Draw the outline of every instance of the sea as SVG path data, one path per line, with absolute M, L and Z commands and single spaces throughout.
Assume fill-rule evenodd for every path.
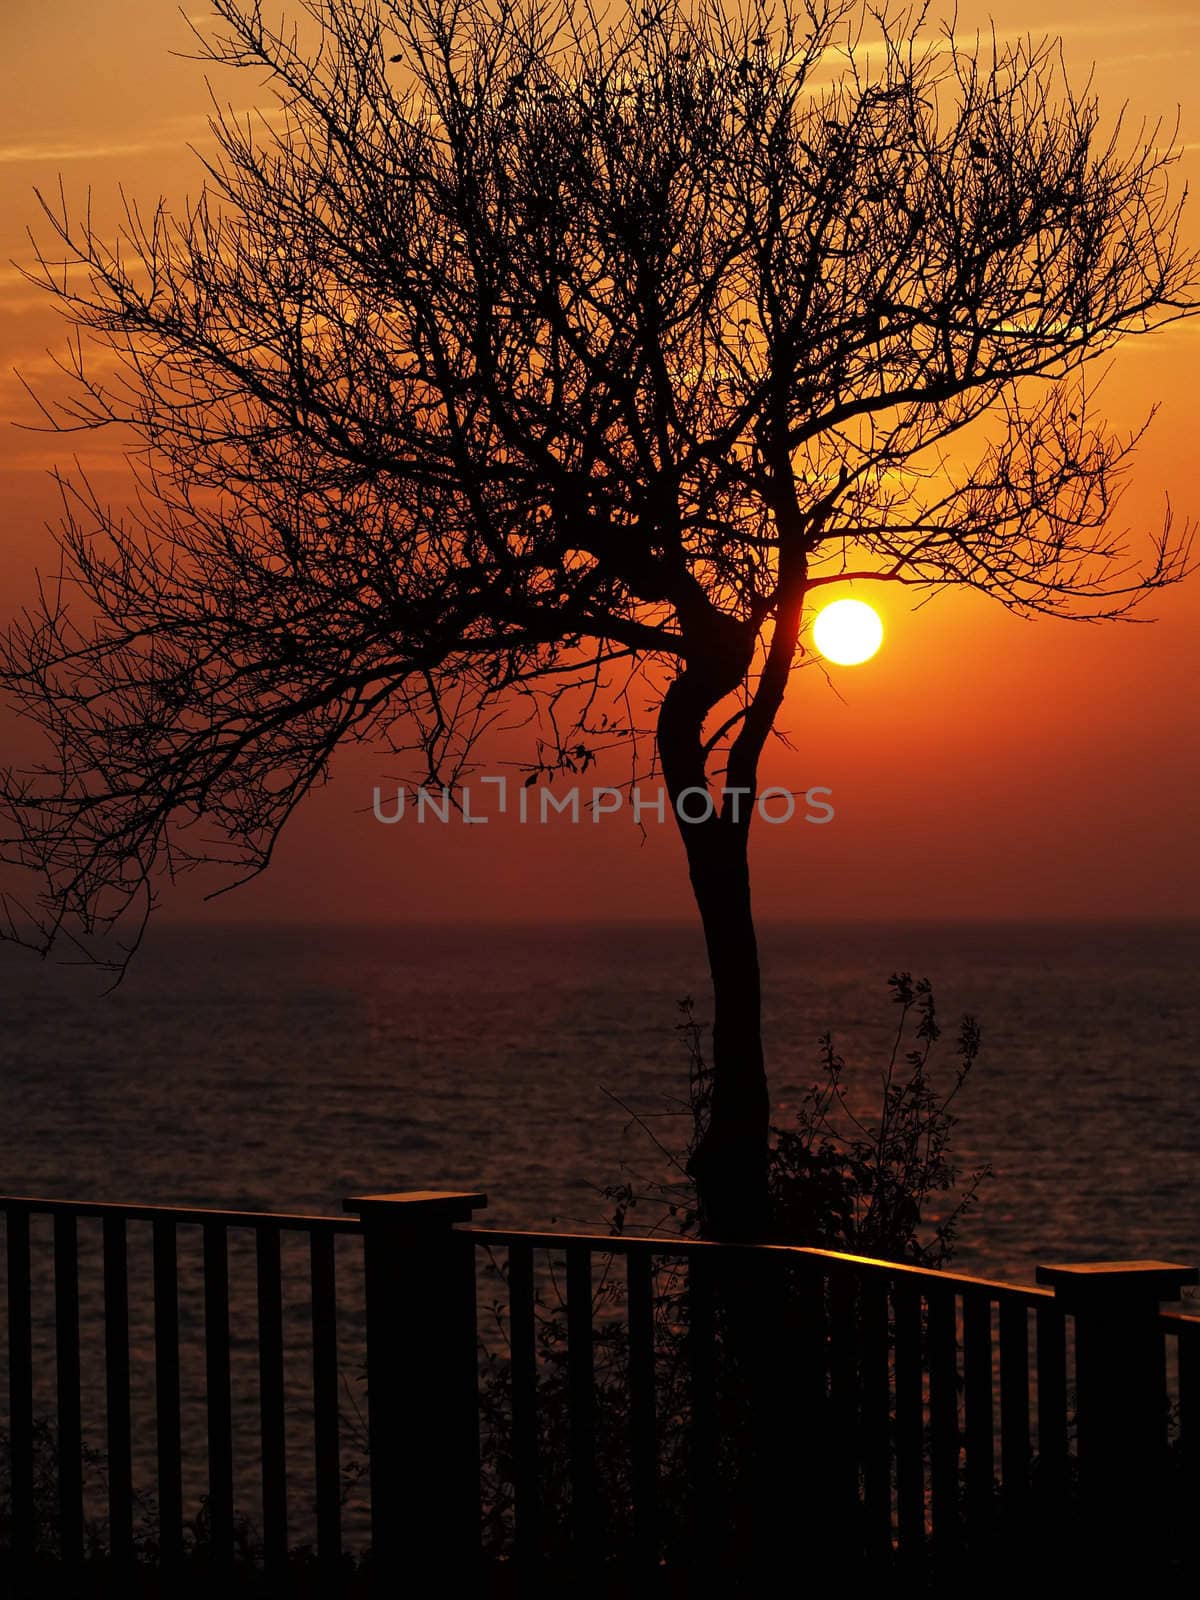
M 0 1185 L 7 1194 L 331 1213 L 351 1194 L 419 1188 L 479 1189 L 489 1196 L 484 1222 L 537 1228 L 603 1229 L 611 1210 L 604 1188 L 661 1175 L 657 1142 L 680 1151 L 686 1142 L 687 1049 L 680 1002 L 689 997 L 702 1024 L 710 1013 L 702 940 L 691 926 L 392 926 L 155 925 L 116 990 L 98 973 L 0 948 Z M 820 1036 L 832 1033 L 856 1107 L 872 1109 L 896 1024 L 888 977 L 903 970 L 931 981 L 943 1033 L 929 1062 L 934 1085 L 952 1086 L 959 1018 L 970 1013 L 983 1032 L 979 1060 L 954 1104 L 953 1158 L 964 1174 L 987 1162 L 993 1171 L 960 1231 L 956 1268 L 1029 1282 L 1039 1261 L 1140 1255 L 1200 1262 L 1200 924 L 1066 923 L 767 925 L 760 930 L 766 1045 L 775 1123 L 785 1127 L 820 1070 Z
M 688 1015 L 703 1025 L 710 1011 L 701 938 L 688 926 L 155 926 L 118 987 L 95 971 L 0 948 L 0 1192 L 60 1199 L 333 1214 L 354 1194 L 438 1187 L 486 1192 L 482 1224 L 604 1233 L 616 1185 L 647 1196 L 629 1216 L 631 1231 L 663 1215 L 649 1193 L 687 1143 Z M 898 1021 L 888 977 L 901 971 L 930 980 L 942 1029 L 928 1061 L 934 1089 L 954 1087 L 959 1019 L 974 1016 L 983 1036 L 978 1060 L 954 1101 L 950 1157 L 964 1179 L 985 1164 L 991 1171 L 960 1227 L 953 1269 L 1030 1283 L 1040 1262 L 1151 1257 L 1200 1265 L 1200 923 L 916 924 L 766 925 L 761 930 L 766 1044 L 775 1124 L 786 1129 L 821 1074 L 821 1037 L 828 1032 L 843 1060 L 847 1106 L 867 1124 L 877 1107 Z M 291 1537 L 301 1543 L 312 1533 L 311 1305 L 304 1237 L 284 1235 L 284 1304 Z M 248 1231 L 228 1235 L 236 1504 L 253 1531 L 260 1509 L 254 1250 Z M 343 1517 L 351 1548 L 365 1544 L 362 1271 L 344 1238 L 338 1254 L 340 1456 L 349 1487 Z M 97 1223 L 79 1225 L 82 1407 L 88 1513 L 103 1525 L 105 1420 L 104 1293 Z M 178 1230 L 185 1503 L 194 1515 L 206 1490 L 203 1270 L 199 1229 Z M 154 1527 L 154 1335 L 148 1226 L 129 1224 L 131 1384 L 135 1488 Z M 52 1431 L 55 1402 L 53 1243 L 48 1218 L 33 1219 L 34 1409 Z M 485 1294 L 481 1327 L 497 1334 Z M 0 1347 L 7 1311 L 0 1283 Z

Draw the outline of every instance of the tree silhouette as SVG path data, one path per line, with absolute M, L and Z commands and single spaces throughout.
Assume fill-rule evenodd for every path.
M 303 28 L 272 27 L 257 0 L 213 0 L 219 21 L 197 46 L 206 60 L 267 72 L 279 110 L 263 120 L 218 111 L 202 194 L 179 212 L 128 205 L 119 243 L 108 245 L 60 199 L 43 203 L 55 237 L 35 274 L 74 323 L 66 395 L 41 403 L 52 427 L 130 429 L 140 487 L 129 508 L 114 512 L 79 478 L 63 478 L 62 573 L 9 631 L 0 664 L 6 691 L 53 742 L 53 760 L 5 779 L 6 858 L 39 875 L 33 903 L 9 901 L 8 934 L 43 946 L 141 928 L 159 874 L 214 860 L 240 878 L 266 866 L 280 830 L 346 740 L 376 740 L 414 755 L 413 778 L 454 783 L 498 707 L 516 695 L 544 714 L 542 765 L 584 764 L 607 735 L 596 708 L 634 673 L 656 700 L 655 753 L 672 800 L 693 788 L 713 795 L 713 815 L 680 828 L 710 958 L 715 1006 L 711 1118 L 695 1164 L 708 1230 L 743 1237 L 765 1226 L 768 1105 L 747 844 L 761 756 L 796 666 L 805 611 L 822 587 L 842 579 L 981 589 L 1017 612 L 1113 618 L 1185 572 L 1187 539 L 1167 523 L 1140 551 L 1112 528 L 1113 504 L 1136 436 L 1117 437 L 1092 415 L 1084 368 L 1121 339 L 1192 312 L 1196 259 L 1183 248 L 1159 130 L 1102 135 L 1095 100 L 1071 91 L 1053 42 L 963 45 L 916 13 L 889 17 L 841 0 L 654 5 L 601 15 L 587 0 L 310 0 Z

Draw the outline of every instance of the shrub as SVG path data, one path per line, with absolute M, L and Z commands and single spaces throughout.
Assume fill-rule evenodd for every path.
M 888 981 L 898 1015 L 892 1046 L 880 1073 L 877 1101 L 868 1113 L 864 1094 L 850 1095 L 846 1064 L 827 1033 L 820 1041 L 820 1075 L 809 1087 L 790 1127 L 774 1130 L 771 1163 L 773 1241 L 820 1247 L 940 1268 L 952 1255 L 958 1223 L 976 1199 L 989 1169 L 980 1167 L 961 1182 L 950 1149 L 955 1119 L 951 1106 L 977 1060 L 981 1033 L 971 1017 L 961 1020 L 952 1075 L 945 1089 L 936 1088 L 931 1064 L 941 1035 L 930 985 L 901 972 Z M 705 1328 L 694 1329 L 686 1266 L 670 1256 L 670 1240 L 697 1238 L 701 1220 L 689 1163 L 706 1127 L 711 1078 L 704 1050 L 705 1030 L 686 999 L 679 1025 L 690 1063 L 688 1099 L 653 1115 L 629 1111 L 657 1157 L 658 1171 L 603 1188 L 614 1236 L 630 1229 L 634 1212 L 652 1219 L 637 1231 L 663 1239 L 663 1262 L 654 1280 L 660 1547 L 665 1560 L 681 1559 L 695 1532 L 689 1521 L 697 1432 L 693 1380 L 697 1353 L 705 1356 L 712 1387 L 707 1399 L 719 1444 L 714 1468 L 721 1482 L 726 1535 L 737 1544 L 758 1476 L 749 1446 L 753 1407 L 762 1401 L 760 1363 L 767 1326 L 784 1331 L 770 1359 L 787 1359 L 786 1339 L 797 1324 L 796 1272 L 784 1268 L 754 1278 L 730 1259 L 724 1289 Z M 623 1275 L 612 1256 L 604 1264 L 593 1308 L 598 1505 L 602 1508 L 601 1546 L 616 1566 L 634 1549 L 629 1432 L 628 1336 Z M 536 1297 L 535 1322 L 539 1378 L 536 1429 L 540 1474 L 539 1531 L 546 1558 L 566 1557 L 570 1536 L 570 1398 L 565 1301 L 553 1272 L 547 1272 Z M 506 1296 L 493 1302 L 493 1333 L 482 1346 L 486 1544 L 495 1555 L 512 1550 L 513 1438 Z M 682 1118 L 687 1126 L 686 1148 L 676 1151 L 661 1125 Z M 494 1260 L 492 1270 L 502 1283 L 507 1263 Z

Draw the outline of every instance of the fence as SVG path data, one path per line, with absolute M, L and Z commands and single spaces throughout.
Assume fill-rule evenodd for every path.
M 6 1198 L 8 1564 L 16 1574 L 52 1559 L 68 1571 L 89 1559 L 117 1573 L 148 1557 L 169 1575 L 197 1565 L 227 1575 L 254 1557 L 278 1592 L 304 1546 L 312 1569 L 385 1592 L 423 1572 L 461 1581 L 503 1569 L 511 1582 L 553 1566 L 594 1574 L 610 1566 L 627 1583 L 779 1559 L 798 1536 L 839 1564 L 971 1560 L 1033 1533 L 1137 1558 L 1163 1536 L 1178 1487 L 1191 1493 L 1200 1437 L 1200 1318 L 1160 1310 L 1197 1272 L 1159 1261 L 1045 1266 L 1033 1288 L 810 1249 L 716 1244 L 692 1239 L 519 1232 L 472 1225 L 483 1196 L 421 1192 L 350 1199 L 345 1217 L 315 1217 Z M 99 1437 L 99 1503 L 84 1468 Z M 365 1387 L 366 1436 L 358 1441 L 354 1402 Z

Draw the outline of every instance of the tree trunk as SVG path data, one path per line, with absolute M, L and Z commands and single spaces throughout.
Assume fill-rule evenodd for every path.
M 721 819 L 710 829 L 684 829 L 691 881 L 704 930 L 713 992 L 712 1091 L 708 1127 L 689 1165 L 698 1187 L 704 1233 L 719 1239 L 765 1239 L 768 1229 L 767 1163 L 770 1107 L 762 1042 L 760 974 L 750 892 L 746 827 Z
M 748 838 L 753 794 L 743 795 L 737 804 L 713 805 L 712 816 L 689 822 L 704 808 L 700 797 L 708 795 L 702 731 L 705 716 L 727 682 L 688 669 L 669 686 L 660 709 L 657 735 L 664 776 L 688 859 L 690 877 L 705 936 L 714 1000 L 711 1103 L 708 1125 L 689 1165 L 698 1189 L 703 1232 L 712 1238 L 745 1240 L 765 1237 L 768 1221 L 767 1188 L 769 1101 L 761 1034 L 760 974 L 749 883 Z M 736 661 L 728 669 L 730 676 L 742 669 Z
M 762 1041 L 760 971 L 751 903 L 748 858 L 749 831 L 756 796 L 758 759 L 783 697 L 797 647 L 807 572 L 802 544 L 796 539 L 791 554 L 781 549 L 779 591 L 770 646 L 757 685 L 740 715 L 741 727 L 730 748 L 720 802 L 710 792 L 707 767 L 712 741 L 705 743 L 704 722 L 713 709 L 747 682 L 757 643 L 757 622 L 728 618 L 707 606 L 678 608 L 688 647 L 685 669 L 669 684 L 658 712 L 657 743 L 663 773 L 688 858 L 690 878 L 705 935 L 714 999 L 711 1099 L 708 1124 L 689 1166 L 697 1185 L 703 1230 L 708 1237 L 730 1240 L 765 1240 L 769 1234 L 768 1158 L 770 1105 Z M 784 526 L 790 513 L 782 500 L 776 518 Z M 712 813 L 690 821 L 703 811 L 702 798 Z

